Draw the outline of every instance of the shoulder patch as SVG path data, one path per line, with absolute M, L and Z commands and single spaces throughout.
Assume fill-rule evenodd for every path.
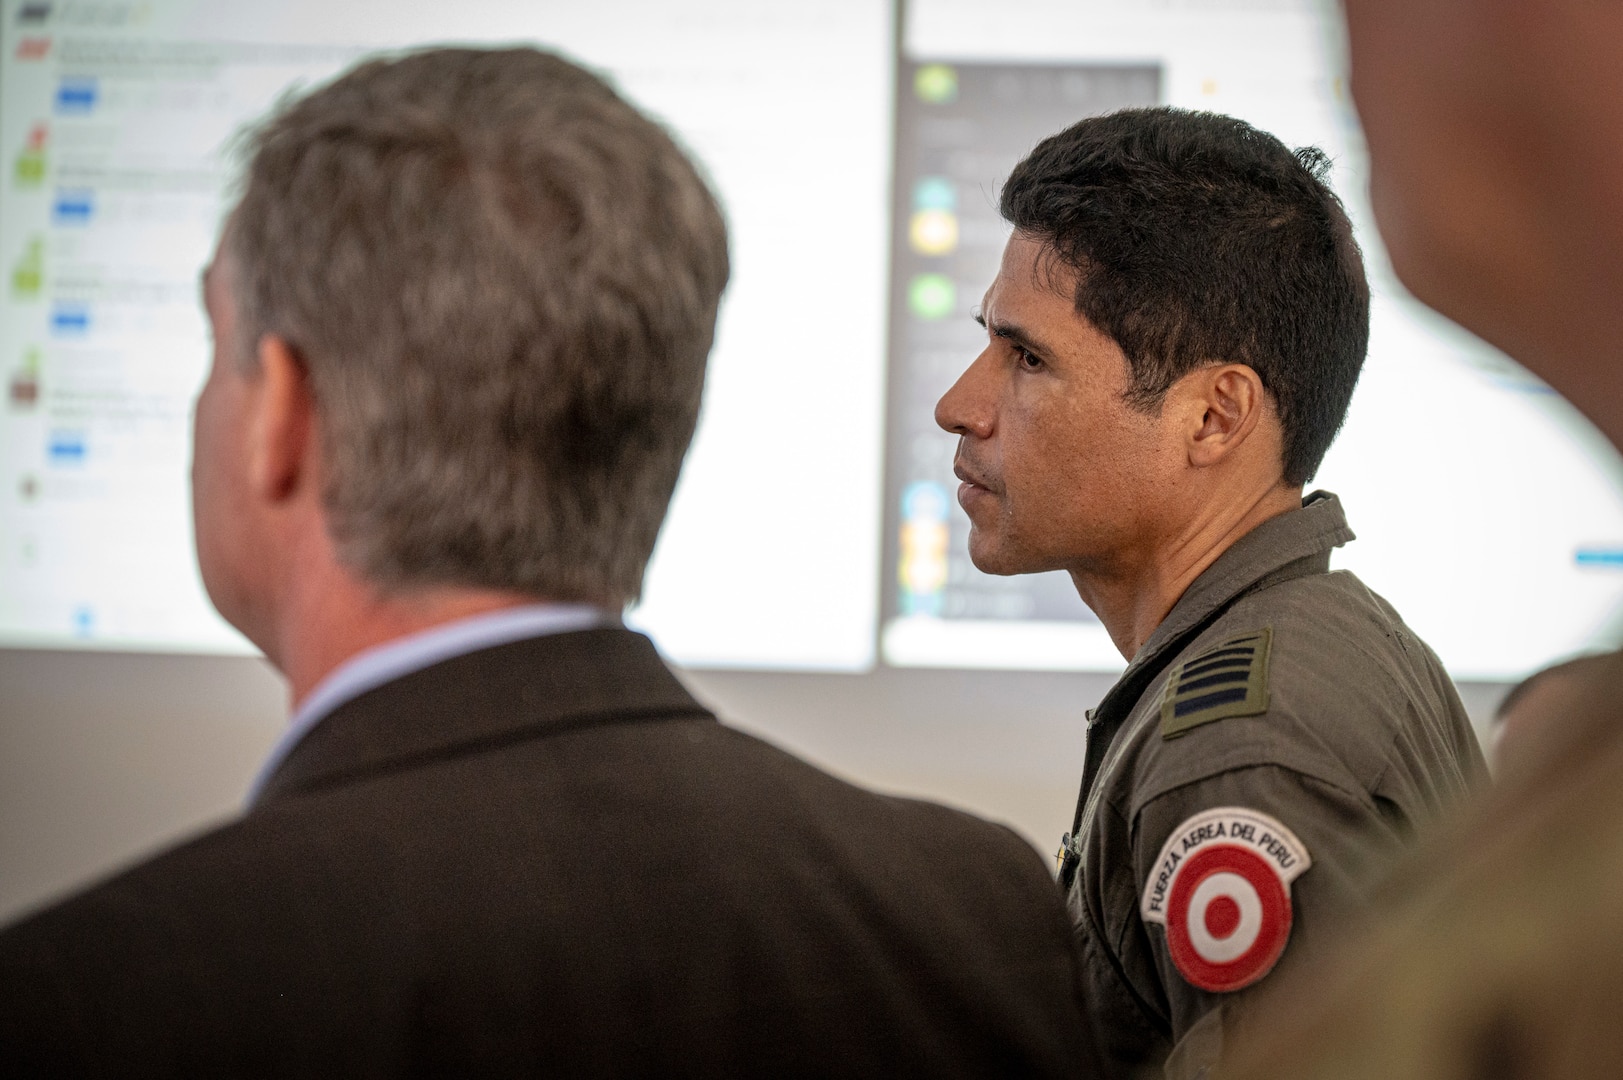
M 1167 838 L 1142 890 L 1141 917 L 1146 922 L 1164 926 L 1169 954 L 1180 975 L 1193 986 L 1211 992 L 1231 992 L 1256 983 L 1273 968 L 1287 945 L 1292 925 L 1291 883 L 1311 866 L 1311 859 L 1303 843 L 1276 818 L 1244 807 L 1220 807 L 1199 813 L 1179 825 Z
M 1271 638 L 1271 626 L 1224 640 L 1172 669 L 1165 684 L 1161 706 L 1161 732 L 1163 739 L 1175 738 L 1200 725 L 1229 717 L 1257 715 L 1266 712 L 1269 700 L 1268 667 Z

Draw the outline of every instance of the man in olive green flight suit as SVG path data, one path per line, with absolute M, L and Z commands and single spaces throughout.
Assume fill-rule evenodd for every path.
M 1087 1005 L 1114 1076 L 1161 1067 L 1169 1077 L 1197 1077 L 1221 1057 L 1224 1032 L 1275 968 L 1309 965 L 1419 829 L 1486 775 L 1468 719 L 1440 662 L 1388 605 L 1349 573 L 1329 571 L 1330 551 L 1354 538 L 1335 496 L 1302 493 L 1342 422 L 1368 345 L 1368 290 L 1345 212 L 1322 179 L 1327 163 L 1228 117 L 1158 108 L 1088 119 L 1043 142 L 1013 171 L 1000 200 L 1014 231 L 981 312 L 989 344 L 937 406 L 937 422 L 961 438 L 955 463 L 976 566 L 1000 575 L 1064 569 L 1131 664 L 1089 719 L 1082 794 L 1073 828 L 1063 841 L 1060 872 L 1084 956 Z

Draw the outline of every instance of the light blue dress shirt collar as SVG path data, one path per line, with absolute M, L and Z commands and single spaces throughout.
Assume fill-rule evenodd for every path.
M 302 703 L 260 770 L 250 790 L 248 805 L 256 803 L 266 783 L 308 732 L 340 706 L 375 688 L 454 657 L 519 640 L 619 624 L 619 616 L 595 607 L 575 604 L 532 604 L 473 616 L 432 627 L 360 652 L 329 673 Z

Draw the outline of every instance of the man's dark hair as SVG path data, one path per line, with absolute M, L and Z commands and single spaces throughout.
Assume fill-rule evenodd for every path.
M 1368 347 L 1369 293 L 1360 255 L 1342 204 L 1324 181 L 1329 159 L 1314 147 L 1292 152 L 1276 138 L 1229 116 L 1163 107 L 1125 110 L 1082 121 L 1040 143 L 1015 169 L 1002 190 L 1000 212 L 1020 232 L 1043 243 L 1077 275 L 1076 310 L 1120 345 L 1131 367 L 1131 402 L 1152 410 L 1180 377 L 1209 363 L 1243 363 L 1254 369 L 1276 403 L 1283 429 L 1283 479 L 1296 485 L 1312 478 L 1343 421 Z

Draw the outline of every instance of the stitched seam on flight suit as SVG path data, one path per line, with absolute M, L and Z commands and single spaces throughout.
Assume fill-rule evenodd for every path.
M 1153 1027 L 1171 1040 L 1171 1015 L 1166 1009 L 1157 1007 L 1144 997 L 1126 973 L 1121 962 L 1120 941 L 1114 940 L 1100 925 L 1085 894 L 1077 905 L 1087 924 L 1087 929 L 1103 947 L 1098 950 L 1108 961 L 1112 975 L 1118 987 L 1136 1006 L 1147 1027 Z M 1106 758 L 1100 769 L 1099 778 L 1088 800 L 1091 816 L 1084 819 L 1094 821 L 1093 832 L 1098 833 L 1098 815 L 1109 811 L 1130 828 L 1130 823 L 1114 800 L 1106 796 L 1104 778 L 1112 773 L 1113 769 L 1120 766 L 1128 751 L 1130 740 L 1120 738 L 1112 748 L 1114 755 Z M 1071 889 L 1079 889 L 1089 878 L 1080 874 Z M 1129 733 L 1124 729 L 1118 733 L 1118 738 Z M 1100 900 L 1103 907 L 1105 898 L 1101 895 Z M 1136 906 L 1137 884 L 1134 888 Z
M 1137 866 L 1132 873 L 1134 906 L 1129 917 L 1122 920 L 1118 934 L 1111 941 L 1113 958 L 1122 956 L 1127 937 L 1141 921 L 1138 914 L 1142 901 L 1142 891 L 1138 881 Z M 1132 818 L 1126 815 L 1118 804 L 1111 800 L 1106 803 L 1125 827 L 1130 851 L 1134 846 L 1134 826 Z M 1172 1031 L 1170 1010 L 1150 1010 L 1160 1021 L 1170 1040 Z
M 1418 808 L 1406 806 L 1394 799 L 1386 800 L 1403 813 L 1403 820 L 1400 824 L 1410 831 L 1407 839 L 1411 842 L 1428 821 L 1445 812 L 1448 804 L 1445 800 L 1432 805 L 1423 805 Z M 1380 810 L 1381 796 L 1379 792 L 1384 781 L 1399 761 L 1396 755 L 1391 755 L 1384 766 L 1372 781 L 1367 792 L 1375 813 L 1384 821 L 1388 819 Z M 1470 783 L 1461 775 L 1461 784 L 1459 792 L 1453 794 L 1456 799 L 1462 797 L 1472 790 Z M 1416 817 L 1417 808 L 1424 816 Z
M 1112 939 L 1108 934 L 1101 932 L 1090 908 L 1084 901 L 1082 907 L 1098 940 L 1109 945 L 1104 951 L 1117 982 L 1137 1005 L 1143 1017 L 1153 1019 L 1154 1025 L 1171 1042 L 1172 1030 L 1170 1009 L 1155 1006 L 1141 994 L 1138 988 L 1126 974 L 1121 962 L 1123 939 Z M 1131 843 L 1131 822 L 1121 814 L 1120 808 L 1109 800 L 1102 800 L 1103 804 L 1099 809 L 1109 809 L 1128 826 L 1129 843 Z M 1138 890 L 1135 867 L 1134 879 L 1135 915 L 1137 910 Z M 1132 919 L 1122 921 L 1122 929 L 1124 933 L 1132 927 Z
M 1108 795 L 1109 785 L 1105 782 L 1124 764 L 1134 744 L 1133 735 L 1149 721 L 1159 722 L 1159 712 L 1154 712 L 1138 718 L 1138 724 L 1130 728 L 1131 714 L 1113 739 L 1087 799 L 1081 821 L 1092 823 L 1091 831 L 1099 833 L 1099 815 L 1108 811 L 1129 827 L 1129 841 L 1131 837 L 1131 823 L 1115 800 Z M 1108 961 L 1112 975 L 1121 991 L 1135 1004 L 1147 1027 L 1157 1030 L 1167 1039 L 1171 1040 L 1171 1018 L 1168 1009 L 1158 1008 L 1145 998 L 1127 975 L 1121 961 L 1121 941 L 1112 938 L 1099 924 L 1084 895 L 1079 905 L 1089 931 L 1103 947 L 1099 950 Z M 1170 671 L 1170 666 L 1146 690 L 1140 701 L 1159 700 Z M 1075 889 L 1089 878 L 1080 875 L 1070 888 Z M 1138 885 L 1135 879 L 1134 890 L 1136 911 Z M 1101 907 L 1106 899 L 1100 895 Z
M 1360 798 L 1364 801 L 1373 803 L 1372 792 L 1359 785 L 1349 785 L 1275 759 L 1265 759 L 1252 762 L 1234 763 L 1215 763 L 1205 772 L 1183 779 L 1139 800 L 1128 819 L 1131 827 L 1136 829 L 1137 819 L 1149 804 L 1185 788 L 1211 780 L 1222 775 L 1266 768 L 1272 768 L 1319 783 L 1346 796 Z
M 1159 724 L 1159 712 L 1150 712 L 1138 717 L 1135 724 L 1132 711 L 1115 734 L 1101 764 L 1078 819 L 1079 826 L 1094 819 L 1099 803 L 1108 802 L 1106 780 L 1114 775 L 1132 751 L 1140 729 L 1152 721 Z M 1170 676 L 1170 667 L 1154 680 L 1132 709 L 1136 710 L 1144 701 L 1158 701 Z
M 1376 798 L 1375 794 L 1379 789 L 1382 782 L 1387 776 L 1395 763 L 1390 754 L 1384 765 L 1372 779 L 1367 791 L 1372 801 Z

